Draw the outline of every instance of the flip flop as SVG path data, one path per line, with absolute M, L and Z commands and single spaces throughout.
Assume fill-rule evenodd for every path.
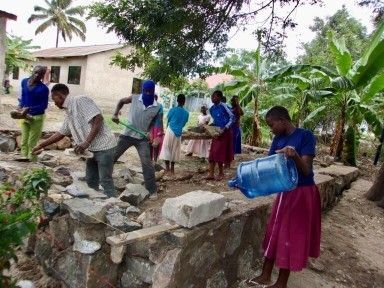
M 254 278 L 249 278 L 251 279 L 247 279 L 241 282 L 241 283 L 246 286 L 244 287 L 249 287 L 262 288 L 266 287 L 266 285 L 260 284 L 257 282 L 252 279 Z

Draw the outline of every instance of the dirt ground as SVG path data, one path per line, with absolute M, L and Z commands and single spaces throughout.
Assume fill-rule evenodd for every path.
M 289 284 L 289 288 L 326 287 L 365 287 L 374 288 L 384 287 L 384 211 L 365 199 L 363 195 L 369 188 L 379 167 L 372 166 L 372 159 L 360 159 L 359 166 L 362 175 L 344 195 L 338 205 L 323 215 L 321 254 L 320 258 L 311 262 L 310 268 L 298 273 L 292 273 Z M 236 163 L 260 157 L 254 153 L 249 153 L 238 156 L 231 169 L 227 170 L 225 181 L 207 181 L 203 179 L 207 172 L 207 163 L 203 163 L 196 157 L 182 157 L 181 161 L 176 166 L 176 174 L 174 178 L 164 178 L 159 183 L 159 199 L 155 201 L 145 201 L 139 206 L 142 211 L 162 204 L 166 198 L 175 196 L 196 190 L 207 190 L 215 192 L 228 190 L 226 182 L 236 174 Z M 57 282 L 43 275 L 42 271 L 36 264 L 36 259 L 26 257 L 20 252 L 20 259 L 13 273 L 19 279 L 29 279 L 35 282 L 37 287 L 59 287 Z M 17 129 L 17 123 L 9 117 L 9 112 L 16 104 L 15 98 L 1 96 L 2 109 L 0 111 L 0 129 Z M 64 113 L 51 105 L 47 114 L 45 130 L 49 131 L 56 130 L 60 125 Z M 121 159 L 123 163 L 117 164 L 116 169 L 124 167 L 126 162 L 131 165 L 140 166 L 140 161 L 134 148 L 130 148 Z M 75 171 L 84 168 L 84 163 L 74 162 L 68 162 L 67 165 Z M 318 152 L 317 163 L 321 162 L 327 151 L 327 147 L 320 147 Z M 235 287 L 241 287 L 240 283 Z

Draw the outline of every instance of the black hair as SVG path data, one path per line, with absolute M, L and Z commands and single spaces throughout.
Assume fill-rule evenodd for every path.
M 212 94 L 212 95 L 216 95 L 221 99 L 223 99 L 224 95 L 223 97 L 223 92 L 219 90 L 215 90 Z
M 178 94 L 177 99 L 178 104 L 180 105 L 184 105 L 185 103 L 186 98 L 184 94 Z
M 221 102 L 226 103 L 227 103 L 227 100 L 225 96 L 222 96 L 221 101 Z
M 275 118 L 284 119 L 290 121 L 291 121 L 288 110 L 284 107 L 280 106 L 275 106 L 268 110 L 268 111 L 266 114 L 265 118 Z
M 69 93 L 69 89 L 65 84 L 59 83 L 57 84 L 55 84 L 51 89 L 51 93 L 58 92 L 63 93 L 61 94 L 68 95 Z

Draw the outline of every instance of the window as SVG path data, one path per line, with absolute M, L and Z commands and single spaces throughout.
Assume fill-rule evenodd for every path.
M 141 89 L 143 80 L 142 79 L 134 78 L 133 77 L 132 90 L 132 94 L 139 94 L 141 93 Z
M 70 84 L 80 84 L 81 68 L 81 66 L 69 66 L 68 75 L 68 79 L 67 83 Z
M 59 83 L 60 75 L 60 66 L 51 66 L 50 78 L 50 82 L 53 83 Z
M 18 80 L 19 78 L 19 67 L 13 67 L 12 74 L 13 74 L 13 78 L 14 80 Z

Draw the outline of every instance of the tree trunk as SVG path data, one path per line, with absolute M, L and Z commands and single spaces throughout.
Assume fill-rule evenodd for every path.
M 340 117 L 337 122 L 335 134 L 333 138 L 332 143 L 330 149 L 330 155 L 335 157 L 337 159 L 341 159 L 343 147 L 344 137 L 344 129 L 346 117 L 345 113 L 345 109 L 342 109 L 342 111 Z
M 254 104 L 254 112 L 253 117 L 254 115 L 252 131 L 251 141 L 250 145 L 253 146 L 260 146 L 260 145 L 262 141 L 259 117 L 258 110 L 258 90 L 256 93 Z
M 59 33 L 60 32 L 59 29 L 60 28 L 57 28 L 56 39 L 56 46 L 54 47 L 58 48 Z
M 381 201 L 377 204 L 379 205 L 381 204 L 384 209 L 384 163 L 383 163 L 377 175 L 373 185 L 372 186 L 365 195 L 366 196 L 368 200 L 375 201 Z

